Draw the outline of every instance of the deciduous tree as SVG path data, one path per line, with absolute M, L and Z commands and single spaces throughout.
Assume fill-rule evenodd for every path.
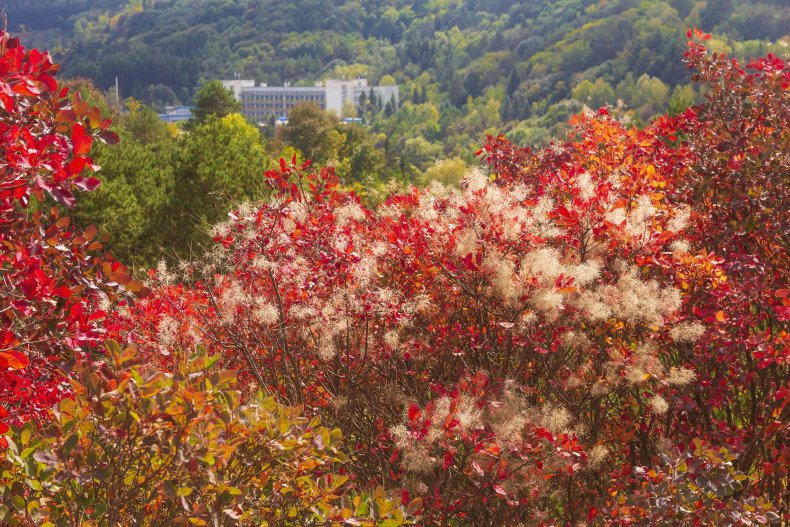
M 105 252 L 103 242 L 94 226 L 83 231 L 74 227 L 58 206 L 73 207 L 76 201 L 75 193 L 94 190 L 100 183 L 93 173 L 99 169 L 89 155 L 96 141 L 117 142 L 117 136 L 108 130 L 109 121 L 102 118 L 98 109 L 91 108 L 76 95 L 72 99 L 66 89 L 61 89 L 54 77 L 58 69 L 47 53 L 24 49 L 16 38 L 0 33 L 0 176 L 0 386 L 0 428 L 41 413 L 69 391 L 67 376 L 72 365 L 86 358 L 103 338 L 104 306 L 126 290 L 143 293 L 143 284 L 131 278 L 124 267 Z

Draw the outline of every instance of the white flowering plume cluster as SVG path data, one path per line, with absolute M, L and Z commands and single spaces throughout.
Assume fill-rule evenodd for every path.
M 547 484 L 524 458 L 540 458 L 544 473 L 567 467 L 598 469 L 609 455 L 599 418 L 630 398 L 648 414 L 663 420 L 673 409 L 665 392 L 694 380 L 693 372 L 667 359 L 664 348 L 698 340 L 705 328 L 695 321 L 676 322 L 682 296 L 666 277 L 647 273 L 638 258 L 660 254 L 672 259 L 688 212 L 667 210 L 653 193 L 629 187 L 623 173 L 576 170 L 531 180 L 499 181 L 495 175 L 478 168 L 470 172 L 459 190 L 433 184 L 429 189 L 392 197 L 374 214 L 351 195 L 318 199 L 280 199 L 236 212 L 213 233 L 224 240 L 213 253 L 201 303 L 207 311 L 190 310 L 185 299 L 175 310 L 182 326 L 254 372 L 265 390 L 285 386 L 281 393 L 292 402 L 326 407 L 350 434 L 370 434 L 370 415 L 382 416 L 412 488 L 434 485 L 447 459 L 442 453 L 450 442 L 482 441 L 508 469 L 518 472 L 525 487 L 504 489 L 515 495 Z M 461 373 L 485 372 L 504 381 L 486 395 L 450 394 Z M 403 411 L 414 403 L 431 410 L 432 420 L 425 430 L 416 430 Z M 583 455 L 564 447 L 551 455 L 537 454 L 542 435 L 588 449 Z M 447 395 L 428 394 L 416 379 L 431 376 Z M 466 458 L 476 463 L 471 475 L 488 470 L 485 451 Z M 160 324 L 161 339 L 171 342 L 177 326 L 168 320 Z
M 425 230 L 426 254 L 435 255 L 438 288 L 474 300 L 475 309 L 499 321 L 488 326 L 511 345 L 522 345 L 519 362 L 478 363 L 495 373 L 506 372 L 517 386 L 536 381 L 517 367 L 535 356 L 536 342 L 546 342 L 537 352 L 558 363 L 564 361 L 567 375 L 556 383 L 562 389 L 555 399 L 531 404 L 507 391 L 499 392 L 497 405 L 475 408 L 461 398 L 455 405 L 456 433 L 467 433 L 470 425 L 488 433 L 490 441 L 511 450 L 538 428 L 595 442 L 590 445 L 588 465 L 598 469 L 609 452 L 595 429 L 593 407 L 605 412 L 607 402 L 619 400 L 626 392 L 642 399 L 647 412 L 662 418 L 671 408 L 662 393 L 667 387 L 686 384 L 695 378 L 693 372 L 681 366 L 669 366 L 662 350 L 672 342 L 695 342 L 705 330 L 699 322 L 675 322 L 682 294 L 667 280 L 649 276 L 635 263 L 634 254 L 673 253 L 669 245 L 683 243 L 679 236 L 661 236 L 661 232 L 682 233 L 688 212 L 663 210 L 649 195 L 627 196 L 620 177 L 583 173 L 567 184 L 575 198 L 563 200 L 547 191 L 541 194 L 523 184 L 500 185 L 487 173 L 479 169 L 469 174 L 461 191 L 432 186 L 406 214 L 413 224 Z M 433 401 L 433 414 L 428 432 L 411 431 L 402 423 L 391 430 L 403 455 L 403 465 L 414 484 L 425 484 L 426 475 L 439 471 L 442 445 L 447 443 L 440 430 L 448 405 L 447 398 Z M 465 334 L 453 342 L 470 364 L 475 360 L 475 342 Z M 506 347 L 491 341 L 485 352 L 507 354 Z M 544 468 L 561 459 L 544 459 Z M 519 457 L 513 454 L 512 465 L 519 465 Z

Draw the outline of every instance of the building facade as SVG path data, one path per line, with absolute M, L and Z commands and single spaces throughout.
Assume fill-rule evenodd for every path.
M 362 93 L 368 94 L 372 90 L 384 104 L 392 100 L 396 109 L 399 102 L 398 86 L 381 86 L 369 87 L 366 79 L 357 79 L 350 81 L 331 79 L 312 87 L 292 87 L 287 83 L 281 87 L 271 87 L 264 84 L 256 87 L 253 80 L 239 80 L 221 81 L 224 86 L 233 91 L 235 98 L 241 102 L 243 115 L 251 121 L 263 123 L 273 118 L 279 122 L 285 121 L 293 107 L 300 103 L 312 102 L 325 110 L 333 111 L 338 117 L 344 117 L 344 109 L 353 104 L 354 108 L 358 107 Z
M 242 104 L 242 113 L 248 119 L 254 122 L 264 122 L 272 118 L 277 119 L 286 119 L 295 105 L 311 101 L 326 110 L 326 93 L 323 87 L 292 87 L 288 86 L 274 87 L 262 86 L 264 87 L 245 88 L 240 91 L 239 99 Z

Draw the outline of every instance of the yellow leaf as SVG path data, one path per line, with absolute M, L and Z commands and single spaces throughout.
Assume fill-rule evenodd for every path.
M 27 445 L 32 435 L 32 429 L 25 427 L 21 432 L 20 437 L 22 446 Z

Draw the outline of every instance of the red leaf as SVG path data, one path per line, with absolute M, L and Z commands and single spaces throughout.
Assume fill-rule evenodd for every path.
M 94 312 L 88 317 L 88 322 L 93 321 L 105 318 L 106 316 L 106 312 L 101 310 L 98 310 Z
M 443 464 L 443 469 L 446 470 L 451 466 L 454 460 L 454 455 L 452 452 L 448 451 L 445 454 Z
M 71 289 L 65 286 L 58 287 L 55 291 L 56 296 L 58 296 L 62 298 L 66 298 L 71 297 L 73 293 Z
M 117 133 L 109 130 L 102 130 L 98 136 L 101 141 L 105 144 L 112 145 L 118 144 L 120 142 L 120 138 Z
M 66 166 L 66 170 L 68 174 L 73 175 L 77 175 L 81 173 L 84 169 L 87 164 L 87 159 L 83 157 L 76 157 L 71 160 Z
M 86 191 L 92 191 L 97 189 L 101 185 L 101 181 L 95 177 L 90 177 L 86 178 L 83 177 L 75 179 L 74 184 L 79 188 Z
M 92 143 L 92 137 L 85 133 L 85 128 L 80 124 L 78 123 L 73 126 L 72 133 L 72 137 L 73 153 L 76 155 L 82 155 L 86 154 L 90 151 Z

